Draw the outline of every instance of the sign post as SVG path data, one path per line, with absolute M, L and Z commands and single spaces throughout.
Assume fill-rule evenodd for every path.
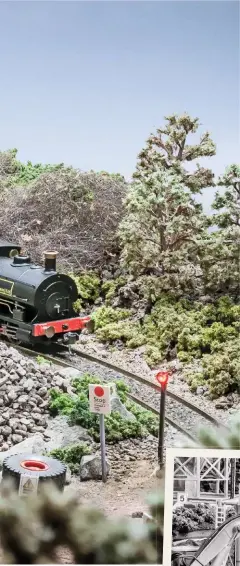
M 107 385 L 89 384 L 89 394 L 90 412 L 99 414 L 100 418 L 100 435 L 101 455 L 102 477 L 102 481 L 105 483 L 107 480 L 106 453 L 105 442 L 105 428 L 104 415 L 111 413 L 111 385 Z
M 161 387 L 160 405 L 159 426 L 158 449 L 158 461 L 160 470 L 163 466 L 163 460 L 164 438 L 164 434 L 165 414 L 165 410 L 166 390 L 169 376 L 169 372 L 165 371 L 161 371 L 157 373 L 156 378 Z

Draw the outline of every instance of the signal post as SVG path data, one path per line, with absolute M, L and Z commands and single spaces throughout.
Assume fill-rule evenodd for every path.
M 158 462 L 160 470 L 163 466 L 163 462 L 164 440 L 164 436 L 165 414 L 165 409 L 166 393 L 169 376 L 169 372 L 165 371 L 161 371 L 156 374 L 156 379 L 161 387 L 160 404 L 159 425 L 158 448 Z

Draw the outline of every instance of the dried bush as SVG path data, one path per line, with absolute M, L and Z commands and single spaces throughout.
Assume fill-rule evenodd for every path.
M 2 192 L 0 204 L 0 236 L 20 243 L 24 249 L 30 252 L 34 260 L 42 261 L 43 251 L 55 248 L 60 254 L 59 266 L 66 271 L 72 270 L 77 271 L 95 268 L 104 263 L 104 258 L 113 251 L 115 243 L 115 235 L 123 210 L 122 200 L 126 192 L 127 185 L 121 177 L 93 172 L 87 173 L 68 168 L 42 174 L 28 187 L 13 187 Z

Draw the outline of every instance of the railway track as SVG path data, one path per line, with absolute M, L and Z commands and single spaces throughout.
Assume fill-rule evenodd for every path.
M 124 376 L 130 383 L 131 391 L 128 395 L 129 399 L 139 405 L 157 415 L 159 415 L 159 402 L 161 389 L 159 385 L 152 380 L 146 378 L 129 371 L 100 358 L 81 351 L 73 347 L 70 354 L 67 347 L 62 347 L 60 353 L 50 355 L 43 347 L 38 350 L 17 345 L 16 348 L 24 354 L 33 357 L 41 355 L 47 360 L 54 364 L 64 367 L 72 367 L 79 370 L 79 358 L 105 368 L 117 374 L 118 378 Z M 228 426 L 224 425 L 210 414 L 204 411 L 194 404 L 172 392 L 169 387 L 167 390 L 167 402 L 173 404 L 177 407 L 177 411 L 180 415 L 180 406 L 185 408 L 194 420 L 194 415 L 200 417 L 202 424 L 210 423 L 217 428 L 228 430 Z M 165 419 L 168 424 L 184 436 L 193 442 L 196 442 L 196 431 L 191 430 L 184 418 L 184 426 L 182 426 L 180 418 L 178 418 L 178 422 L 170 417 L 167 410 Z M 149 392 L 150 389 L 155 392 L 154 397 L 154 406 L 146 402 L 141 398 L 146 395 L 142 394 L 140 399 L 139 394 L 139 387 Z M 135 395 L 135 390 L 139 395 Z

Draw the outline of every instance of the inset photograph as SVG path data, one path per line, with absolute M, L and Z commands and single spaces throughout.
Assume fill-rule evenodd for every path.
M 240 450 L 168 449 L 166 459 L 165 506 L 164 529 L 164 541 L 163 564 L 169 566 L 240 566 Z

